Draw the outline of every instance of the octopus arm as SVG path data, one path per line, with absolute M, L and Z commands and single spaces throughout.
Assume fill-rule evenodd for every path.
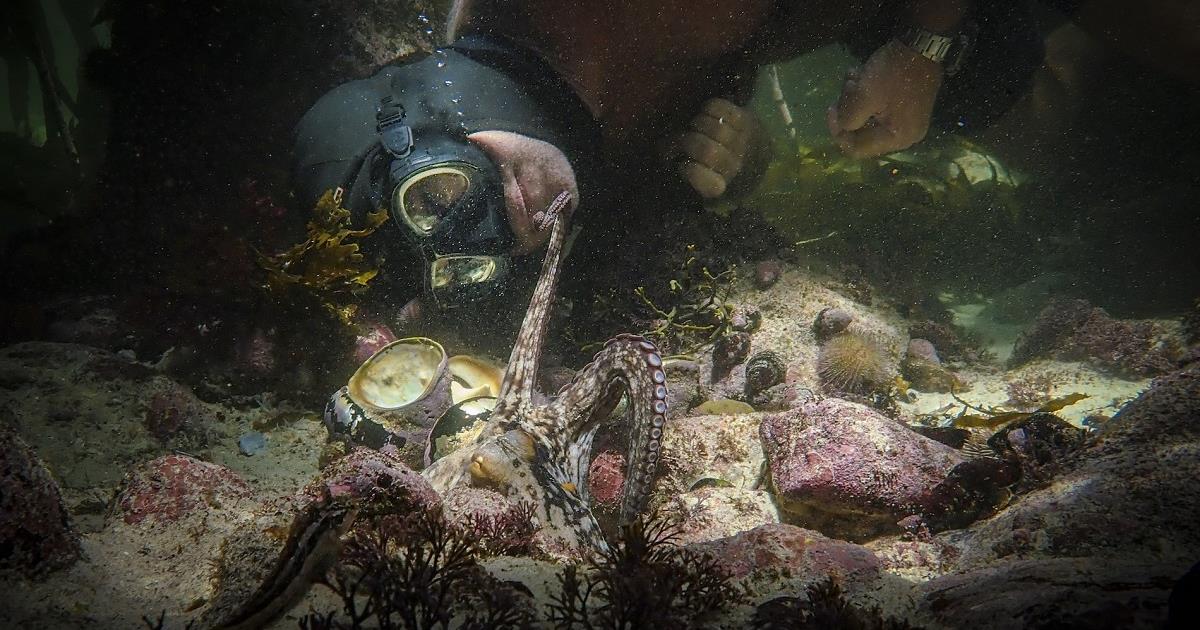
M 567 419 L 561 430 L 563 440 L 574 442 L 584 435 L 590 435 L 617 402 L 622 389 L 628 394 L 631 416 L 629 443 L 621 508 L 621 522 L 630 522 L 644 509 L 657 466 L 667 409 L 666 379 L 661 358 L 654 344 L 640 336 L 622 335 L 611 340 L 577 375 L 574 381 L 563 389 L 554 404 L 558 411 L 555 415 Z M 588 465 L 587 457 L 581 457 L 580 465 L 585 469 Z

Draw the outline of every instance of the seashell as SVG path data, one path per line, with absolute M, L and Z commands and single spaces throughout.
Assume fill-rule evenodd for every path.
M 446 370 L 447 360 L 445 351 L 441 345 L 428 338 L 414 337 L 395 341 L 385 346 L 365 361 L 351 377 L 348 384 L 349 395 L 359 404 L 382 410 L 400 409 L 424 398 Z
M 773 351 L 763 351 L 753 355 L 748 361 L 746 367 L 746 376 L 745 389 L 747 396 L 751 397 L 773 386 L 783 382 L 786 377 L 787 369 L 781 358 Z
M 349 380 L 348 384 L 333 395 L 325 409 L 325 423 L 331 438 L 378 449 L 389 447 L 397 449 L 400 458 L 413 468 L 420 468 L 423 462 L 429 430 L 453 403 L 451 395 L 451 376 L 445 351 L 440 344 L 428 338 L 414 337 L 395 341 L 382 348 L 363 363 Z
M 498 401 L 495 397 L 476 397 L 459 402 L 448 409 L 439 417 L 430 431 L 424 456 L 426 466 L 465 445 L 472 442 L 479 434 Z
M 745 361 L 750 351 L 751 338 L 748 332 L 734 332 L 718 338 L 714 344 L 712 358 L 714 376 L 724 374 L 734 367 Z
M 813 329 L 817 340 L 826 340 L 847 329 L 854 319 L 850 313 L 842 309 L 834 307 L 826 307 L 819 312 L 813 324 Z
M 470 415 L 475 415 L 494 408 L 504 375 L 504 367 L 483 359 L 468 355 L 457 355 L 449 359 L 447 366 L 451 376 L 450 390 L 452 403 L 456 405 L 463 404 L 462 411 Z

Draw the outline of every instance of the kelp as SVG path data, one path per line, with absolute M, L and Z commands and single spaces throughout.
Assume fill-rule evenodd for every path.
M 273 255 L 259 254 L 259 264 L 267 272 L 267 285 L 270 290 L 281 293 L 297 286 L 316 294 L 323 304 L 346 322 L 353 314 L 355 309 L 349 298 L 364 289 L 380 270 L 367 263 L 357 241 L 374 233 L 389 218 L 385 209 L 367 214 L 365 227 L 355 230 L 351 224 L 350 211 L 342 206 L 340 196 L 331 190 L 323 194 L 314 207 L 312 219 L 307 223 L 307 239 L 281 253 Z
M 759 212 L 799 251 L 860 268 L 871 280 L 896 294 L 916 293 L 936 287 L 986 292 L 1003 288 L 1014 277 L 1032 276 L 1039 268 L 1040 257 L 1031 255 L 1031 245 L 1071 227 L 1045 210 L 1040 187 L 1028 185 L 970 141 L 952 137 L 926 142 L 913 149 L 863 161 L 846 157 L 835 146 L 793 146 L 778 151 L 759 188 L 743 202 L 747 208 Z
M 981 412 L 980 414 L 963 414 L 954 420 L 953 425 L 960 428 L 976 428 L 997 429 L 1010 423 L 1026 419 L 1038 413 L 1053 413 L 1089 397 L 1087 394 L 1073 393 L 1049 401 L 1033 412 L 1003 411 L 990 410 L 970 405 L 954 395 L 955 399 L 969 409 L 974 409 Z

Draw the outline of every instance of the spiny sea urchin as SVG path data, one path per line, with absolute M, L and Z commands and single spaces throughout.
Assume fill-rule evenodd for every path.
M 860 394 L 868 394 L 885 385 L 890 377 L 889 360 L 887 353 L 880 343 L 871 336 L 851 330 L 847 330 L 831 337 L 821 345 L 818 356 L 817 371 L 825 390 L 831 393 L 838 392 Z

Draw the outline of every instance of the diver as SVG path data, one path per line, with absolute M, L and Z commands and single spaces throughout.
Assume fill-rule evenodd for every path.
M 977 38 L 962 27 L 969 8 L 964 0 L 920 0 L 886 3 L 886 10 L 757 0 L 732 11 L 727 2 L 589 3 L 534 0 L 479 2 L 460 0 L 451 12 L 451 44 L 412 64 L 385 68 L 372 78 L 346 83 L 320 99 L 299 124 L 293 177 L 298 200 L 309 206 L 330 190 L 357 221 L 384 207 L 393 221 L 370 247 L 386 283 L 423 284 L 425 300 L 444 308 L 499 294 L 518 261 L 544 243 L 549 232 L 538 228 L 537 215 L 565 190 L 572 199 L 568 212 L 585 199 L 594 214 L 625 229 L 656 219 L 663 206 L 661 195 L 636 192 L 684 182 L 702 199 L 732 196 L 750 190 L 769 160 L 769 140 L 745 104 L 751 93 L 759 64 L 803 53 L 823 44 L 864 34 L 880 36 L 861 73 L 851 77 L 828 118 L 836 141 L 848 153 L 865 156 L 905 148 L 924 137 L 945 71 L 961 64 Z M 608 232 L 594 240 L 622 241 Z

